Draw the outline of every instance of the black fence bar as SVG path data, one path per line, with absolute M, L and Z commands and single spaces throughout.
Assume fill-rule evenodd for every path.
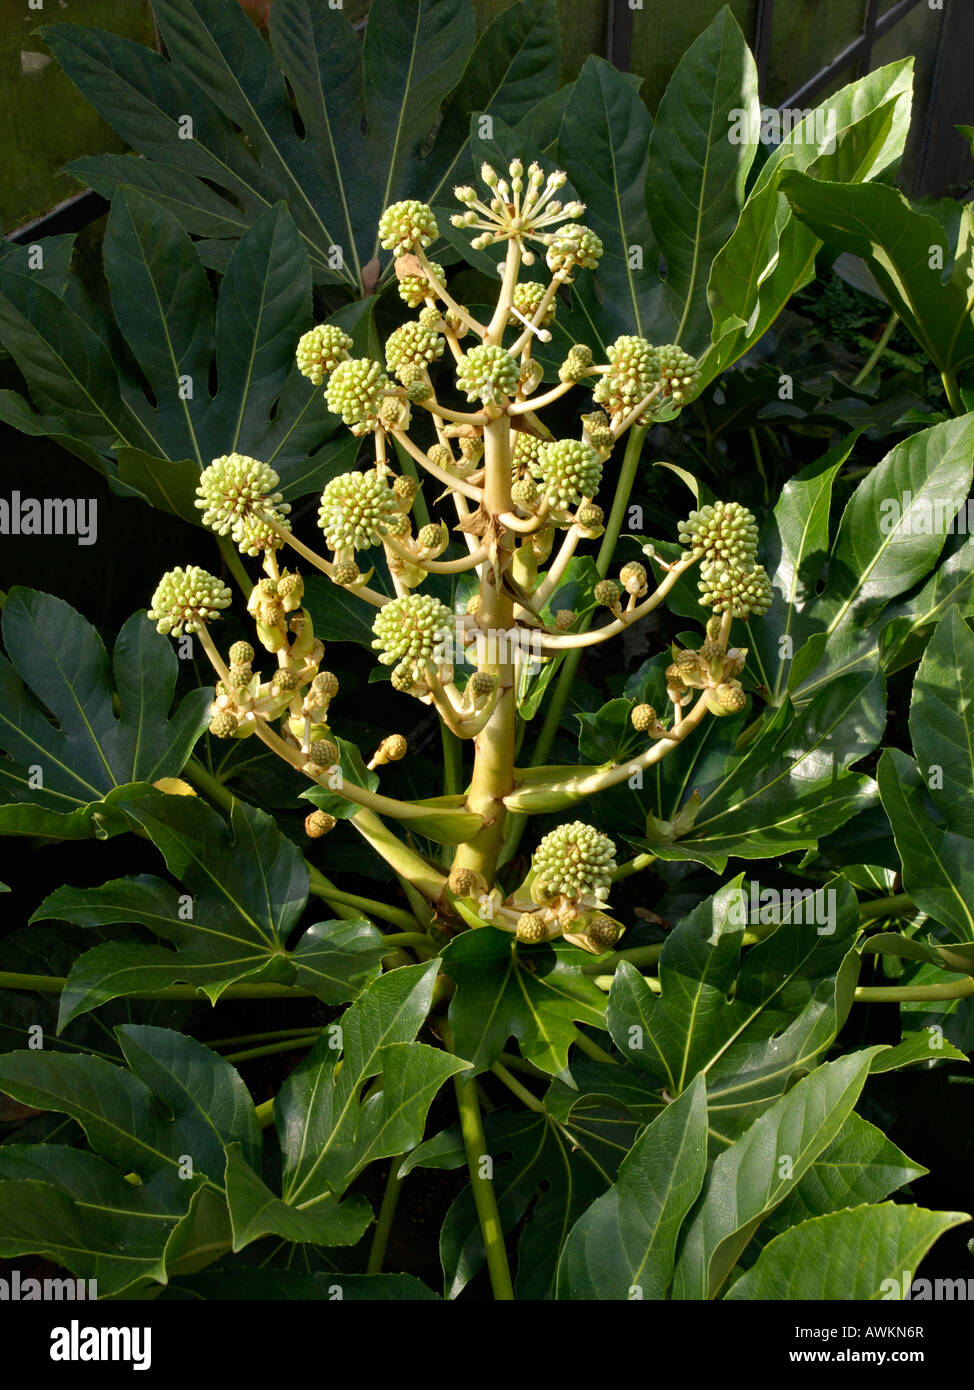
M 833 77 L 852 62 L 858 60 L 866 45 L 866 34 L 861 34 L 824 67 L 780 104 L 780 109 L 787 107 L 801 107 L 831 81 Z M 870 37 L 870 50 L 873 42 L 891 29 L 903 18 L 925 0 L 900 0 L 900 3 L 876 19 L 873 31 Z
M 770 62 L 774 15 L 774 0 L 758 0 L 755 20 L 754 43 L 754 52 L 758 77 L 759 93 L 765 95 Z
M 48 212 L 7 234 L 6 240 L 23 245 L 54 235 L 79 231 L 108 211 L 110 204 L 99 194 L 91 190 L 84 190 L 60 203 Z
M 965 138 L 954 128 L 959 124 L 972 124 L 970 68 L 974 49 L 974 5 L 953 5 L 945 6 L 931 93 L 925 116 L 923 139 L 919 157 L 915 193 L 919 196 L 940 196 L 952 185 L 963 181 L 969 189 L 974 179 L 974 158 L 961 154 L 961 143 Z
M 863 47 L 859 57 L 858 74 L 860 78 L 866 75 L 870 69 L 873 45 L 875 38 L 879 4 L 879 0 L 868 0 L 863 36 Z
M 631 70 L 634 14 L 627 0 L 608 0 L 607 15 L 606 57 L 620 71 L 627 72 Z

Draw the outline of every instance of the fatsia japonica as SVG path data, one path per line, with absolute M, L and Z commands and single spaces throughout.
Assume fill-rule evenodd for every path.
M 609 914 L 617 847 L 583 817 L 585 799 L 648 769 L 692 736 L 705 719 L 740 712 L 746 702 L 740 679 L 748 653 L 734 643 L 734 621 L 762 616 L 772 603 L 771 581 L 756 560 L 759 527 L 751 513 L 734 500 L 702 506 L 681 523 L 677 558 L 656 558 L 663 577 L 654 588 L 646 565 L 632 560 L 594 584 L 595 623 L 566 608 L 545 614 L 578 547 L 604 535 L 606 516 L 624 506 L 647 429 L 664 407 L 671 413 L 693 398 L 700 375 L 696 361 L 681 348 L 623 333 L 599 363 L 585 344 L 573 344 L 549 387 L 532 348 L 550 340 L 560 289 L 599 265 L 603 243 L 583 221 L 584 204 L 558 199 L 567 177 L 514 158 L 502 177 L 489 163 L 480 170 L 483 191 L 458 186 L 455 228 L 472 234 L 474 251 L 498 245 L 504 253 L 496 302 L 485 322 L 450 295 L 442 269 L 425 254 L 440 232 L 432 209 L 414 199 L 393 203 L 379 219 L 380 244 L 394 255 L 401 299 L 418 315 L 389 334 L 383 360 L 352 356 L 352 339 L 332 323 L 313 326 L 295 346 L 298 368 L 323 393 L 323 405 L 368 445 L 364 466 L 332 478 L 322 491 L 317 518 L 324 554 L 296 537 L 272 466 L 237 451 L 214 459 L 200 477 L 197 504 L 205 524 L 262 564 L 247 605 L 257 645 L 238 641 L 223 656 L 210 629 L 230 603 L 229 589 L 196 566 L 167 572 L 156 589 L 148 614 L 162 634 L 197 634 L 217 675 L 209 732 L 221 740 L 256 737 L 313 784 L 356 805 L 352 820 L 397 872 L 433 905 L 448 931 L 494 925 L 532 946 L 560 936 L 594 954 L 613 948 L 624 927 Z M 637 704 L 630 719 L 644 747 L 629 758 L 591 772 L 556 766 L 519 767 L 517 694 L 523 671 L 556 661 L 570 650 L 608 643 L 658 608 L 681 577 L 695 566 L 706 624 L 698 647 L 674 645 L 666 672 L 667 708 Z M 433 707 L 448 731 L 474 748 L 469 783 L 463 793 L 431 802 L 404 802 L 355 783 L 341 767 L 342 700 L 338 678 L 322 666 L 326 648 L 302 599 L 308 566 L 374 609 L 372 645 L 395 690 Z M 513 817 L 565 811 L 573 814 L 538 841 L 526 877 L 510 883 L 501 869 Z M 437 866 L 389 831 L 388 820 L 452 847 L 450 866 Z M 432 576 L 474 577 L 472 596 L 453 608 L 424 587 Z M 581 407 L 573 437 L 548 427 L 545 410 L 568 395 Z M 390 731 L 366 763 L 373 770 L 406 756 L 406 739 Z M 419 478 L 431 488 L 448 515 L 424 521 Z M 307 835 L 317 839 L 335 825 L 332 814 L 317 809 L 306 820 Z M 372 582 L 380 551 L 394 593 Z M 615 455 L 628 435 L 627 465 L 620 471 Z M 448 556 L 455 534 L 463 553 Z

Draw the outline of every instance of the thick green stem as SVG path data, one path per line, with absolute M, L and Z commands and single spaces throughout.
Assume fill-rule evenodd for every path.
M 475 1080 L 465 1081 L 458 1073 L 453 1079 L 473 1195 L 486 1255 L 486 1261 L 494 1297 L 497 1301 L 514 1301 L 514 1293 L 504 1240 L 504 1234 L 490 1172 L 489 1158 Z M 447 1026 L 440 1024 L 441 1032 L 448 1049 L 453 1052 L 452 1037 Z
M 853 388 L 858 388 L 867 379 L 878 363 L 886 349 L 900 321 L 898 315 L 894 310 L 882 334 L 869 358 L 852 382 Z
M 223 536 L 218 538 L 219 548 L 228 569 L 240 588 L 245 598 L 249 599 L 253 587 L 253 583 L 244 566 L 236 546 L 230 541 L 229 537 Z
M 282 1040 L 257 1046 L 236 1052 L 222 1054 L 225 1060 L 232 1063 L 237 1063 L 288 1051 L 309 1048 L 314 1045 L 320 1035 L 320 1030 L 313 1033 L 287 1040 Z
M 412 933 L 418 924 L 412 914 L 404 910 L 390 906 L 369 898 L 343 892 L 335 887 L 320 871 L 314 870 L 309 885 L 310 892 L 319 897 L 342 908 L 351 909 L 347 917 L 347 921 L 363 913 L 388 922 L 401 928 L 404 933 Z
M 858 987 L 854 995 L 855 1002 L 889 1002 L 936 1001 L 962 999 L 974 994 L 974 978 L 969 977 L 958 981 L 938 985 Z
M 218 1003 L 237 999 L 308 998 L 315 997 L 312 991 L 296 986 L 254 983 L 231 985 L 219 995 Z M 62 993 L 66 984 L 66 977 L 46 976 L 13 972 L 0 972 L 0 989 L 13 989 L 52 993 Z M 156 990 L 134 991 L 126 996 L 127 998 L 188 1000 L 201 1002 L 204 997 L 195 986 L 177 984 Z
M 859 915 L 861 922 L 879 918 L 903 916 L 911 916 L 919 910 L 913 900 L 907 894 L 899 894 L 883 898 L 871 900 L 861 904 L 859 908 Z
M 401 1160 L 401 1156 L 392 1159 L 367 1263 L 366 1274 L 377 1274 L 381 1273 L 392 1225 L 403 1180 L 398 1177 L 398 1170 Z
M 956 374 L 951 371 L 943 371 L 942 380 L 950 407 L 955 416 L 961 416 L 967 413 L 959 389 Z
M 498 1077 L 511 1093 L 521 1100 L 524 1105 L 536 1113 L 545 1114 L 545 1108 L 542 1102 L 511 1074 L 501 1062 L 495 1062 L 491 1068 L 492 1073 Z
M 615 494 L 596 562 L 600 580 L 607 576 L 620 533 L 635 480 L 643 444 L 647 431 L 645 427 L 633 427 L 629 436 Z M 583 648 L 578 647 L 567 650 L 530 761 L 531 767 L 546 764 L 560 724 L 571 689 L 575 682 Z M 508 862 L 516 852 L 527 824 L 527 815 L 513 815 L 508 817 L 508 828 L 500 859 L 501 863 Z M 594 615 L 586 615 L 579 631 L 587 631 Z
M 636 873 L 644 871 L 652 866 L 657 860 L 658 856 L 647 852 L 637 856 L 617 867 L 612 873 L 612 882 L 618 882 Z
M 443 789 L 446 796 L 460 793 L 462 789 L 462 744 L 460 739 L 440 721 L 440 728 L 443 757 Z
M 595 1060 L 616 1065 L 618 1060 L 602 1048 L 579 1029 L 576 1029 L 573 1041 L 580 1050 Z

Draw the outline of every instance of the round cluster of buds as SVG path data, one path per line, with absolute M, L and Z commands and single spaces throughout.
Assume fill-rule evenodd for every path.
M 378 231 L 381 246 L 399 256 L 429 246 L 438 236 L 438 228 L 432 208 L 416 200 L 407 200 L 390 205 L 381 215 Z
M 739 569 L 751 566 L 756 558 L 758 530 L 753 514 L 739 503 L 718 501 L 690 513 L 686 521 L 679 523 L 679 542 L 709 563 L 719 563 L 732 568 Z
M 552 895 L 562 895 L 573 900 L 593 897 L 600 900 L 607 897 L 615 867 L 615 846 L 608 837 L 584 822 L 574 821 L 560 826 L 543 837 L 532 859 L 537 881 Z
M 304 822 L 306 834 L 313 839 L 320 838 L 332 831 L 337 823 L 335 816 L 322 810 L 315 810 L 306 817 Z
M 449 532 L 445 522 L 434 522 L 421 527 L 417 535 L 416 542 L 417 550 L 424 559 L 434 558 L 443 553 L 449 543 Z
M 317 524 L 323 530 L 327 544 L 332 550 L 365 549 L 379 543 L 392 517 L 398 513 L 396 494 L 385 479 L 374 470 L 364 472 L 352 472 L 339 475 L 328 482 L 321 495 Z
M 373 621 L 374 640 L 371 645 L 379 652 L 380 663 L 387 665 L 400 664 L 396 669 L 405 668 L 402 674 L 410 673 L 416 682 L 420 678 L 426 666 L 437 661 L 453 634 L 454 614 L 433 595 L 414 593 L 390 601 L 379 610 Z
M 342 361 L 347 361 L 353 340 L 335 324 L 322 324 L 314 327 L 300 338 L 295 354 L 297 365 L 301 373 L 317 387 Z
M 523 430 L 514 430 L 513 438 L 512 461 L 516 475 L 520 476 L 529 471 L 540 477 L 540 450 L 546 441 Z
M 185 569 L 178 567 L 166 573 L 160 581 L 153 595 L 147 614 L 160 634 L 178 637 L 184 632 L 192 634 L 219 617 L 221 611 L 229 607 L 232 597 L 230 589 L 215 577 L 196 565 Z
M 478 871 L 469 868 L 455 867 L 451 870 L 448 879 L 448 888 L 455 896 L 463 898 L 473 898 L 487 891 L 486 881 Z
M 536 484 L 532 479 L 524 478 L 516 481 L 512 484 L 511 493 L 512 500 L 515 505 L 527 511 L 532 511 L 537 505 L 540 499 L 540 493 Z
M 579 382 L 590 373 L 594 360 L 591 348 L 585 344 L 575 344 L 569 351 L 558 372 L 559 380 L 564 384 L 574 384 Z
M 614 446 L 615 438 L 608 418 L 603 411 L 599 410 L 580 416 L 585 438 L 604 458 L 608 456 Z
M 557 507 L 566 507 L 592 497 L 598 490 L 602 477 L 602 461 L 595 449 L 581 441 L 565 439 L 542 444 L 538 452 L 537 470 L 544 484 L 545 493 Z
M 602 532 L 604 528 L 604 511 L 596 504 L 590 502 L 580 508 L 575 517 L 575 524 L 587 538 L 597 538 Z
M 580 268 L 595 269 L 598 265 L 604 250 L 601 239 L 588 227 L 576 224 L 561 229 L 547 238 L 546 262 L 556 281 L 569 284 L 573 276 L 573 272 Z
M 379 362 L 366 358 L 347 360 L 339 364 L 331 375 L 325 394 L 327 407 L 333 413 L 340 415 L 345 425 L 365 427 L 378 416 L 389 381 Z
M 410 308 L 417 309 L 434 293 L 433 288 L 426 276 L 409 273 L 399 274 L 397 269 L 399 295 Z M 430 261 L 429 265 L 438 282 L 442 285 L 445 278 L 444 268 L 436 262 Z
M 633 727 L 637 732 L 650 734 L 654 735 L 662 731 L 663 727 L 654 707 L 648 704 L 638 704 L 631 712 L 630 717 Z
M 399 761 L 405 757 L 408 750 L 407 739 L 401 734 L 391 734 L 382 740 L 368 765 L 369 771 L 391 762 Z
M 516 928 L 516 936 L 518 941 L 530 945 L 536 945 L 546 942 L 549 937 L 548 925 L 541 914 L 533 912 L 526 912 L 519 917 Z
M 568 632 L 574 625 L 577 620 L 577 614 L 574 610 L 566 609 L 559 609 L 555 615 L 555 627 L 558 632 Z
M 480 400 L 484 405 L 501 404 L 517 390 L 519 370 L 517 360 L 503 348 L 494 344 L 482 344 L 473 348 L 462 357 L 457 367 L 456 380 L 458 388 L 466 394 L 468 401 Z
M 220 739 L 228 739 L 233 737 L 237 732 L 239 726 L 237 716 L 228 709 L 222 709 L 215 712 L 208 727 L 209 734 Z
M 386 343 L 386 366 L 402 383 L 404 369 L 415 367 L 425 368 L 442 357 L 446 341 L 436 331 L 418 322 L 407 322 L 393 332 Z
M 648 578 L 646 568 L 639 562 L 629 562 L 620 569 L 619 579 L 627 594 L 637 597 L 641 597 L 647 593 L 648 587 Z
M 611 950 L 619 940 L 620 930 L 617 924 L 604 914 L 597 913 L 587 923 L 584 934 L 597 952 L 603 952 Z
M 713 691 L 714 698 L 721 711 L 728 713 L 737 713 L 746 706 L 746 695 L 739 682 L 735 680 L 720 683 Z
M 538 310 L 547 293 L 546 288 L 541 282 L 525 281 L 516 286 L 513 295 L 513 306 L 523 318 L 533 323 Z M 535 326 L 545 328 L 553 322 L 556 312 L 556 304 L 553 296 L 546 305 L 540 321 Z M 521 322 L 513 312 L 509 316 L 508 324 L 515 325 Z
M 605 406 L 613 420 L 626 416 L 651 392 L 659 380 L 657 352 L 648 341 L 640 337 L 625 335 L 617 339 L 608 349 L 609 367 L 597 384 L 593 395 L 596 402 Z
M 716 563 L 704 563 L 701 567 L 701 576 L 698 582 L 701 606 L 712 609 L 716 613 L 731 613 L 734 618 L 746 618 L 751 615 L 762 616 L 770 609 L 773 599 L 772 585 L 763 567 L 757 564 L 747 568 L 730 567 Z
M 203 511 L 202 523 L 221 536 L 229 535 L 243 553 L 253 555 L 282 546 L 284 540 L 269 523 L 273 520 L 280 529 L 291 530 L 285 515 L 291 510 L 278 490 L 279 475 L 265 463 L 237 452 L 216 459 L 201 473 L 195 506 Z
M 471 675 L 467 685 L 467 689 L 475 701 L 481 701 L 489 698 L 496 688 L 497 684 L 497 677 L 489 672 L 478 670 Z
M 662 384 L 662 395 L 667 396 L 675 403 L 681 405 L 694 396 L 701 374 L 699 364 L 695 358 L 676 345 L 666 345 L 657 348 L 657 357 L 660 380 Z
M 594 587 L 593 594 L 595 601 L 599 606 L 603 606 L 613 610 L 617 609 L 620 605 L 621 591 L 617 582 L 609 579 L 598 581 Z

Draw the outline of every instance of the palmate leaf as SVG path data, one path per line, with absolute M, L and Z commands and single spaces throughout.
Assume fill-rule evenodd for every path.
M 732 1300 L 832 1300 L 855 1301 L 903 1297 L 922 1259 L 942 1233 L 971 1219 L 967 1213 L 930 1210 L 889 1202 L 876 1205 L 863 1205 L 806 1220 L 777 1236 L 762 1252 L 755 1264 L 732 1284 L 725 1297 Z
M 943 619 L 932 636 L 914 681 L 909 722 L 911 739 L 920 769 L 924 769 L 931 799 L 949 830 L 974 840 L 974 807 L 971 796 L 974 778 L 974 636 L 955 608 Z
M 974 942 L 974 840 L 939 826 L 928 808 L 926 783 L 915 763 L 899 749 L 885 749 L 880 760 L 878 778 L 883 807 L 889 817 L 903 870 L 903 886 L 920 908 L 950 930 L 959 941 Z
M 292 211 L 316 280 L 340 285 L 360 296 L 375 256 L 390 264 L 377 239 L 376 224 L 385 205 L 407 196 L 435 202 L 466 174 L 468 116 L 475 109 L 515 122 L 559 83 L 556 7 L 544 0 L 524 0 L 495 21 L 475 46 L 474 14 L 469 0 L 373 0 L 364 41 L 357 38 L 342 10 L 307 0 L 275 0 L 267 45 L 238 5 L 226 0 L 156 0 L 154 9 L 169 58 L 88 26 L 56 25 L 45 30 L 45 39 L 66 72 L 99 112 L 144 160 L 109 155 L 74 162 L 70 170 L 108 197 L 122 184 L 134 183 L 166 206 L 191 234 L 207 238 L 206 257 L 222 268 L 230 245 L 271 205 L 283 200 Z M 193 120 L 192 139 L 180 138 L 180 121 L 187 113 Z
M 957 242 L 951 245 L 946 229 L 938 219 L 913 208 L 899 190 L 880 184 L 855 186 L 812 179 L 798 172 L 789 172 L 783 176 L 781 187 L 798 217 L 822 240 L 865 259 L 890 305 L 940 372 L 954 374 L 970 366 L 974 358 L 974 322 L 972 318 L 971 278 L 974 267 L 974 224 L 969 207 L 962 210 Z
M 672 1276 L 678 1235 L 683 1220 L 701 1190 L 707 1166 L 707 1107 L 705 1082 L 699 1077 L 644 1130 L 621 1164 L 617 1182 L 585 1211 L 571 1229 L 557 1268 L 557 1297 L 570 1300 L 663 1299 Z
M 869 778 L 848 769 L 877 745 L 885 726 L 885 693 L 882 675 L 862 672 L 832 680 L 809 704 L 797 710 L 787 703 L 772 713 L 742 750 L 734 745 L 749 716 L 724 717 L 703 735 L 663 761 L 648 790 L 620 792 L 608 805 L 624 807 L 630 824 L 636 813 L 645 817 L 647 804 L 658 807 L 644 837 L 626 833 L 630 843 L 667 859 L 692 859 L 721 872 L 730 857 L 766 858 L 798 848 L 809 848 L 875 800 L 875 785 Z M 675 817 L 692 798 L 697 805 L 690 829 Z
M 802 1080 L 751 1125 L 741 1139 L 718 1157 L 707 1174 L 702 1193 L 689 1217 L 676 1264 L 672 1295 L 675 1299 L 712 1299 L 720 1293 L 737 1261 L 763 1220 L 793 1191 L 809 1167 L 837 1136 L 861 1093 L 872 1058 L 881 1048 L 870 1048 L 822 1065 Z M 789 1163 L 780 1163 L 778 1156 L 787 1156 Z
M 829 888 L 836 896 L 819 900 L 830 912 L 828 921 L 819 920 L 816 903 L 782 905 L 780 927 L 740 958 L 748 897 L 741 898 L 742 880 L 738 878 L 696 909 L 668 935 L 659 963 L 660 994 L 655 994 L 637 970 L 624 961 L 615 972 L 607 1013 L 609 1033 L 627 1062 L 673 1096 L 682 1092 L 693 1078 L 704 1073 L 708 1089 L 709 1131 L 712 1148 L 728 1144 L 785 1091 L 794 1074 L 813 1065 L 833 1041 L 848 1014 L 859 961 L 851 947 L 859 928 L 855 895 L 841 880 Z
M 114 880 L 96 888 L 61 887 L 47 897 L 31 920 L 63 919 L 84 927 L 137 922 L 177 949 L 129 941 L 111 941 L 83 953 L 71 969 L 61 999 L 59 1027 L 107 1000 L 180 982 L 193 984 L 214 1003 L 230 984 L 243 980 L 292 982 L 332 1005 L 352 999 L 377 973 L 384 948 L 381 934 L 368 921 L 328 921 L 309 928 L 290 953 L 285 945 L 308 900 L 308 870 L 297 847 L 276 828 L 271 816 L 234 800 L 229 828 L 215 811 L 197 798 L 156 795 L 127 802 L 126 813 L 147 832 L 183 888 L 149 874 Z
M 842 447 L 787 485 L 775 511 L 778 540 L 770 527 L 761 547 L 775 591 L 775 601 L 766 617 L 746 624 L 749 666 L 773 703 L 780 703 L 786 692 L 800 706 L 842 674 L 873 671 L 878 663 L 883 626 L 897 612 L 888 605 L 927 576 L 944 546 L 945 530 L 934 522 L 935 508 L 954 498 L 958 508 L 970 489 L 974 451 L 974 416 L 970 415 L 925 429 L 898 444 L 859 484 L 844 510 L 833 547 L 828 552 L 825 517 L 836 469 L 846 456 Z M 911 617 L 911 627 L 930 623 L 932 614 L 964 596 L 963 574 L 957 573 Z M 827 581 L 820 594 L 817 585 L 827 565 Z
M 235 1145 L 251 1164 L 260 1162 L 260 1130 L 253 1102 L 240 1076 L 228 1062 L 192 1038 L 163 1028 L 123 1025 L 115 1030 L 128 1068 L 95 1057 L 26 1050 L 0 1056 L 0 1089 L 25 1104 L 70 1116 L 81 1126 L 93 1153 L 51 1145 L 0 1148 L 0 1209 L 4 1214 L 0 1247 L 6 1255 L 44 1253 L 80 1276 L 105 1280 L 100 1292 L 117 1292 L 150 1279 L 164 1284 L 170 1270 L 198 1268 L 230 1248 L 231 1235 L 222 1191 L 227 1149 Z
M 577 948 L 561 941 L 528 951 L 518 948 L 511 934 L 489 927 L 462 933 L 442 951 L 443 970 L 458 986 L 450 1004 L 449 1019 L 459 1054 L 469 1059 L 478 1071 L 491 1067 L 512 1035 L 517 1039 L 522 1056 L 544 1071 L 558 1076 L 567 1066 L 568 1051 L 576 1034 L 576 1022 L 604 1027 L 605 998 L 591 977 L 582 973 L 583 957 Z
M 420 1142 L 428 1109 L 441 1085 L 452 1075 L 469 1067 L 466 1061 L 414 1040 L 429 1011 L 438 962 L 397 969 L 375 980 L 341 1018 L 339 1054 L 335 1035 L 322 1037 L 299 1067 L 289 1075 L 275 1102 L 274 1115 L 283 1158 L 282 1199 L 289 1208 L 311 1213 L 343 1192 L 367 1163 L 407 1151 Z M 381 1077 L 381 1085 L 362 1093 L 371 1079 Z
M 0 262 L 0 336 L 21 369 L 37 407 L 48 414 L 42 425 L 86 460 L 125 483 L 152 504 L 200 525 L 200 514 L 194 504 L 198 473 L 216 457 L 238 450 L 272 464 L 282 479 L 282 491 L 292 498 L 316 489 L 354 458 L 356 442 L 325 409 L 320 393 L 299 372 L 293 357 L 297 341 L 312 322 L 311 279 L 307 256 L 289 212 L 281 205 L 269 208 L 234 246 L 216 303 L 196 246 L 171 213 L 131 187 L 116 195 L 105 232 L 104 261 L 117 330 L 95 310 L 82 314 L 74 302 Z M 23 399 L 8 392 L 0 403 L 0 415 L 17 428 L 39 429 Z M 341 311 L 335 320 L 360 340 L 370 326 L 372 300 Z M 149 393 L 117 354 L 117 333 L 123 337 Z
M 812 232 L 795 218 L 780 186 L 785 171 L 804 171 L 817 178 L 860 183 L 880 177 L 899 162 L 909 129 L 912 99 L 913 63 L 912 57 L 876 70 L 827 98 L 786 135 L 761 170 L 744 205 L 738 225 L 717 254 L 711 267 L 708 294 L 713 316 L 713 345 L 702 365 L 702 384 L 712 380 L 739 358 L 766 332 L 792 295 L 812 278 L 815 258 L 820 244 Z
M 186 695 L 170 718 L 178 664 L 170 642 L 155 633 L 142 614 L 133 615 L 120 631 L 111 663 L 98 634 L 79 613 L 61 599 L 16 586 L 4 607 L 2 629 L 8 659 L 0 658 L 0 745 L 10 757 L 0 762 L 0 832 L 54 838 L 102 837 L 126 829 L 125 817 L 114 807 L 160 778 L 178 775 L 205 726 L 211 691 L 204 689 Z

